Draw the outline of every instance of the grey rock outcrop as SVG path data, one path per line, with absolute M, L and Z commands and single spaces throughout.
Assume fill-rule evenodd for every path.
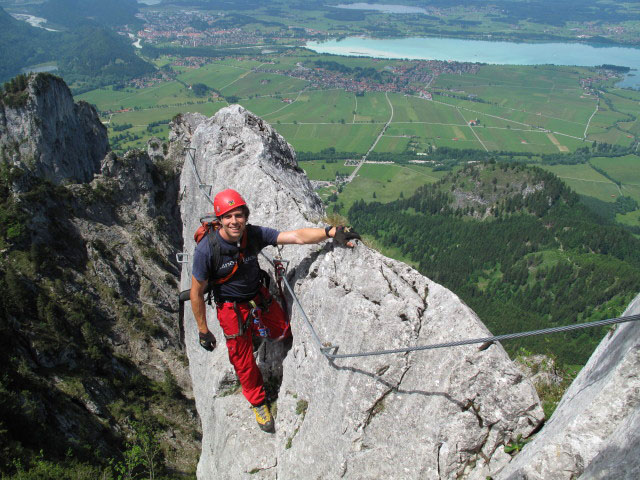
M 267 383 L 280 382 L 275 435 L 261 433 L 244 397 L 234 388 L 234 375 L 214 311 L 208 310 L 208 324 L 222 345 L 210 354 L 198 346 L 196 324 L 189 310 L 185 316 L 187 350 L 197 408 L 202 422 L 203 444 L 198 470 L 198 478 L 302 478 L 404 479 L 417 478 L 484 478 L 502 468 L 511 459 L 500 447 L 520 434 L 526 438 L 539 427 L 544 417 L 534 387 L 522 376 L 499 344 L 480 350 L 475 346 L 415 353 L 328 361 L 320 352 L 297 307 L 290 310 L 294 342 L 279 370 L 266 361 L 262 362 Z M 454 294 L 400 262 L 385 257 L 360 243 L 354 250 L 324 245 L 286 246 L 281 253 L 289 261 L 288 278 L 323 343 L 338 347 L 341 353 L 433 343 L 490 334 L 475 314 Z M 324 215 L 322 205 L 295 159 L 294 151 L 269 125 L 241 107 L 231 105 L 207 120 L 200 115 L 186 115 L 174 121 L 171 150 L 178 153 L 184 147 L 194 148 L 194 166 L 186 154 L 180 185 L 185 252 L 193 253 L 192 235 L 199 224 L 199 217 L 212 209 L 204 194 L 233 187 L 242 193 L 251 208 L 251 223 L 285 230 L 319 225 Z M 283 354 L 281 343 L 265 343 L 258 352 L 260 360 Z M 182 265 L 182 289 L 190 287 L 191 265 Z M 265 250 L 272 257 L 276 252 L 270 247 Z
M 508 480 L 525 479 L 570 479 L 574 478 L 595 479 L 640 479 L 640 378 L 640 321 L 619 325 L 616 330 L 605 337 L 565 394 L 550 420 L 532 442 L 528 444 L 496 478 Z M 640 295 L 625 310 L 624 316 L 640 314 Z
M 30 77 L 27 90 L 1 99 L 16 107 L 1 106 L 0 143 L 4 213 L 18 210 L 20 215 L 4 216 L 16 226 L 14 237 L 3 236 L 0 269 L 3 300 L 2 323 L 5 327 L 2 362 L 3 372 L 16 372 L 28 382 L 12 379 L 11 390 L 21 389 L 13 407 L 3 399 L 4 409 L 16 416 L 27 402 L 26 423 L 15 422 L 3 432 L 3 446 L 9 458 L 17 458 L 35 446 L 41 447 L 46 460 L 69 448 L 79 459 L 91 450 L 97 459 L 118 458 L 126 442 L 135 438 L 136 421 L 150 422 L 163 453 L 163 460 L 154 459 L 157 468 L 161 462 L 176 476 L 188 475 L 195 467 L 200 448 L 198 419 L 191 398 L 191 381 L 175 327 L 177 316 L 177 264 L 174 253 L 183 247 L 178 204 L 178 176 L 182 165 L 165 156 L 163 147 L 153 149 L 153 158 L 143 151 L 132 151 L 121 157 L 107 152 L 106 133 L 88 104 L 74 105 L 67 87 L 53 76 Z M 28 445 L 12 440 L 24 437 L 25 428 L 30 432 Z M 6 285 L 20 285 L 20 290 L 13 290 Z M 63 184 L 52 185 L 43 178 Z M 24 170 L 7 169 L 7 164 Z
M 0 145 L 2 145 L 2 158 L 10 163 L 32 173 L 38 177 L 47 179 L 56 184 L 91 181 L 94 174 L 99 172 L 101 162 L 109 148 L 106 128 L 102 125 L 94 108 L 85 102 L 74 103 L 70 90 L 62 79 L 49 74 L 38 74 L 29 76 L 25 97 L 18 104 L 12 107 L 0 101 Z
M 141 151 L 130 151 L 121 158 L 110 152 L 102 162 L 101 173 L 89 184 L 72 185 L 68 187 L 80 201 L 76 206 L 72 221 L 86 245 L 86 255 L 94 287 L 139 306 L 144 315 L 153 319 L 154 327 L 170 334 L 154 335 L 151 340 L 152 348 L 147 348 L 147 339 L 142 335 L 131 335 L 131 326 L 124 323 L 114 327 L 114 349 L 134 360 L 144 373 L 160 381 L 165 368 L 171 370 L 184 388 L 190 388 L 186 371 L 175 358 L 178 353 L 174 327 L 176 314 L 176 284 L 174 277 L 178 272 L 171 260 L 181 244 L 176 201 L 178 184 L 169 164 L 153 163 L 147 154 Z
M 191 383 L 178 341 L 175 325 L 177 316 L 175 251 L 180 249 L 182 243 L 177 200 L 179 166 L 156 154 L 154 162 L 144 151 L 130 151 L 121 158 L 110 152 L 103 160 L 100 172 L 91 183 L 68 185 L 75 200 L 70 222 L 84 244 L 82 252 L 86 269 L 69 283 L 69 287 L 89 293 L 106 316 L 113 319 L 109 329 L 108 343 L 118 359 L 127 359 L 112 366 L 127 376 L 139 373 L 162 384 L 170 373 L 187 397 L 191 397 Z M 160 412 L 172 427 L 157 433 L 167 454 L 167 463 L 178 472 L 188 471 L 194 467 L 194 457 L 199 448 L 197 419 L 193 410 L 174 400 L 176 408 Z M 109 408 L 115 394 L 106 387 L 86 385 L 85 408 L 95 414 L 110 419 Z M 114 429 L 127 428 L 115 422 Z

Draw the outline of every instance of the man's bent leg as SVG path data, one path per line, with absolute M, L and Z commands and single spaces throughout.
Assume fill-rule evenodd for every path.
M 262 375 L 255 361 L 253 354 L 253 346 L 250 331 L 241 337 L 227 340 L 227 345 L 230 361 L 234 367 L 242 388 L 243 394 L 252 406 L 260 405 L 265 399 L 265 394 Z
M 252 328 L 248 328 L 246 332 L 241 336 L 227 339 L 226 343 L 228 351 L 229 359 L 235 370 L 241 385 L 243 394 L 248 401 L 254 406 L 259 405 L 265 401 L 265 393 L 263 385 L 263 378 L 254 358 L 251 332 Z M 218 317 L 221 326 L 225 335 L 234 335 L 238 333 L 238 321 L 236 313 L 231 305 L 225 305 L 217 309 Z M 245 319 L 249 311 L 244 308 L 240 308 L 241 313 Z

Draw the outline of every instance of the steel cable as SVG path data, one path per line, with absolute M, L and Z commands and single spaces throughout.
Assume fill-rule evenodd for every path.
M 538 335 L 543 335 L 615 324 L 640 320 L 640 315 L 633 315 L 631 316 L 621 317 L 558 327 L 554 327 L 532 331 L 523 332 L 480 338 L 448 342 L 412 347 L 356 353 L 338 354 L 328 353 L 324 354 L 331 359 L 359 357 L 382 355 L 397 353 L 402 353 L 460 346 L 482 343 L 486 343 L 490 344 L 495 342 Z
M 210 195 L 204 191 L 202 187 L 206 185 L 202 181 L 195 164 L 195 156 L 192 152 L 196 148 L 187 148 L 187 153 L 191 161 L 190 164 L 196 178 L 198 182 L 198 186 L 199 190 L 203 193 L 210 203 L 213 204 L 213 201 Z
M 294 292 L 287 279 L 283 276 L 284 283 L 299 309 L 315 341 L 318 345 L 321 353 L 330 359 L 349 358 L 384 355 L 398 353 L 408 353 L 408 352 L 447 348 L 466 345 L 491 343 L 525 337 L 550 334 L 622 323 L 640 320 L 640 315 L 633 315 L 577 324 L 549 328 L 531 331 L 522 332 L 486 337 L 439 343 L 419 346 L 351 353 L 339 354 L 329 352 L 332 350 L 337 352 L 338 346 L 325 347 L 315 331 L 300 302 Z M 263 252 L 260 253 L 273 265 L 273 260 Z

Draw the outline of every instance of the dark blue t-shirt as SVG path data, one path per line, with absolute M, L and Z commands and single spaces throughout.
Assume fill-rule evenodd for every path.
M 269 245 L 276 246 L 278 236 L 280 232 L 271 228 L 251 225 L 247 225 L 248 243 L 243 263 L 239 264 L 238 268 L 234 275 L 225 283 L 214 287 L 216 298 L 240 300 L 249 300 L 257 295 L 260 284 L 260 270 L 257 255 L 264 247 Z M 217 278 L 222 278 L 230 273 L 235 263 L 235 256 L 239 250 L 236 244 L 225 241 L 217 230 L 215 234 L 220 245 L 222 254 L 221 265 L 217 272 L 211 272 L 211 249 L 207 237 L 203 238 L 197 245 L 194 252 L 192 275 L 201 282 Z

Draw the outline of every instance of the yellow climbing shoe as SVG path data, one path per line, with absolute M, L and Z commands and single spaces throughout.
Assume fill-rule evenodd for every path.
M 273 419 L 268 406 L 266 402 L 260 405 L 251 407 L 255 414 L 257 422 L 259 426 L 263 431 L 268 432 L 272 432 L 274 429 L 274 424 Z

